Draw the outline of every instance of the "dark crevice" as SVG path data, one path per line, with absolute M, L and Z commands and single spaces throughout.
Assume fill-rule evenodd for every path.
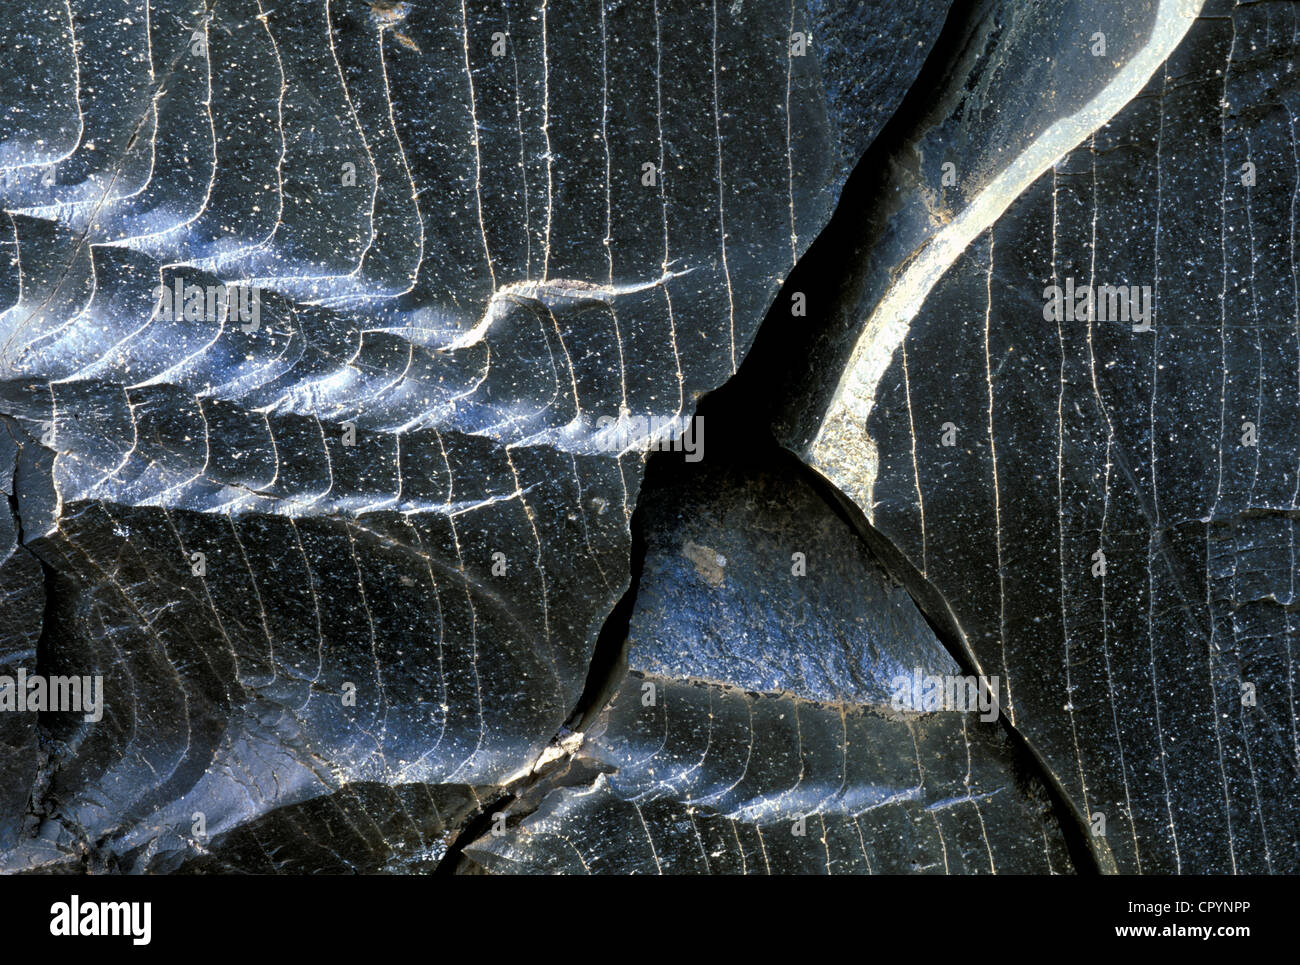
M 464 849 L 489 831 L 497 814 L 504 812 L 515 800 L 515 795 L 507 793 L 493 799 L 466 822 L 451 842 L 446 852 L 433 871 L 434 875 L 455 874 L 462 868 Z
M 573 710 L 552 743 L 556 745 L 573 733 L 585 731 L 613 697 L 627 673 L 627 643 L 629 626 L 635 606 L 646 553 L 642 494 L 647 491 L 642 485 L 630 522 L 629 582 L 626 589 L 611 609 L 598 633 L 583 689 Z M 589 782 L 591 775 L 580 767 L 574 768 L 566 761 L 529 774 L 477 812 L 458 832 L 435 870 L 434 874 L 455 874 L 474 870 L 474 864 L 464 857 L 465 848 L 491 831 L 496 814 L 507 814 L 506 827 L 515 826 L 533 812 L 544 795 L 559 787 Z M 647 461 L 646 479 L 650 479 L 651 467 L 672 453 L 652 453 Z
M 860 206 L 879 194 L 884 181 L 884 163 L 916 126 L 916 118 L 937 110 L 936 92 L 951 88 L 948 79 L 963 59 L 992 6 L 987 0 L 954 3 L 924 64 L 891 120 L 886 123 L 848 178 L 829 223 L 795 266 L 757 333 L 757 338 L 738 372 L 725 385 L 703 397 L 696 414 L 710 423 L 708 459 L 716 459 L 720 452 L 733 459 L 743 453 L 766 453 L 775 459 L 789 459 L 807 469 L 774 441 L 768 428 L 768 403 L 779 395 L 769 380 L 772 359 L 806 358 L 809 349 L 800 337 L 813 338 L 817 330 L 811 325 L 792 326 L 796 333 L 793 349 L 788 315 L 789 291 L 798 290 L 796 282 L 819 278 L 822 292 L 832 292 L 850 275 L 862 233 Z M 681 469 L 690 467 L 681 452 L 663 451 L 649 454 L 630 525 L 629 583 L 600 628 L 582 693 L 557 738 L 586 729 L 614 695 L 627 672 L 627 635 L 636 602 L 646 554 L 644 509 L 646 492 L 673 485 Z M 756 383 L 766 385 L 762 393 L 747 392 L 745 387 Z M 470 841 L 471 821 L 458 840 Z M 727 403 L 744 398 L 738 411 Z
M 627 633 L 635 606 L 646 554 L 644 531 L 643 495 L 651 477 L 650 467 L 669 453 L 653 453 L 648 460 L 645 479 L 629 524 L 631 535 L 629 560 L 630 576 L 627 588 L 608 615 L 599 632 L 582 694 L 565 724 L 568 731 L 584 731 L 612 697 L 627 672 Z
M 861 320 L 847 315 L 866 281 L 860 270 L 886 216 L 898 202 L 889 193 L 891 167 L 906 157 L 906 144 L 945 106 L 952 78 L 976 47 L 974 41 L 989 27 L 992 4 L 981 1 L 954 4 L 937 41 L 901 105 L 852 170 L 830 220 L 783 283 L 736 375 L 700 401 L 699 412 L 708 425 L 708 460 L 727 459 L 753 464 L 786 462 L 865 543 L 891 579 L 906 590 L 940 642 L 966 674 L 977 674 L 977 660 L 948 602 L 892 542 L 872 527 L 859 507 L 777 440 L 772 427 L 782 424 L 793 407 L 816 408 L 834 390 L 840 371 L 827 371 L 828 361 L 842 355 L 833 348 L 855 337 Z M 1103 869 L 1089 842 L 1088 824 L 1051 768 L 1025 737 L 1000 713 L 1001 724 L 1026 766 L 1041 780 L 1077 873 L 1098 874 Z M 791 317 L 793 293 L 804 293 L 807 317 Z M 643 491 L 666 482 L 648 470 Z
M 826 370 L 827 360 L 846 360 L 862 320 L 849 314 L 860 304 L 868 280 L 863 273 L 868 253 L 886 228 L 886 219 L 901 202 L 894 194 L 893 173 L 897 165 L 914 163 L 907 148 L 920 130 L 950 109 L 955 87 L 951 78 L 965 67 L 981 46 L 977 41 L 991 26 L 995 4 L 987 0 L 962 0 L 953 4 L 937 39 L 903 101 L 854 167 L 841 192 L 830 220 L 792 269 L 768 311 L 736 375 L 721 390 L 753 420 L 785 427 L 793 410 L 823 411 L 842 373 Z M 801 291 L 806 299 L 806 316 L 791 317 L 792 294 Z

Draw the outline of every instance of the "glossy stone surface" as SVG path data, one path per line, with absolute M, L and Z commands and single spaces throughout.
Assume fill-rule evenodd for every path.
M 347 787 L 425 788 L 435 798 L 505 785 L 528 771 L 578 703 L 601 624 L 628 586 L 629 527 L 650 430 L 680 432 L 698 397 L 732 375 L 782 279 L 828 218 L 847 173 L 908 90 L 947 12 L 940 0 L 908 4 L 901 21 L 867 4 L 435 3 L 349 2 L 305 5 L 153 3 L 132 8 L 89 1 L 0 10 L 8 77 L 0 138 L 0 198 L 7 215 L 0 261 L 0 464 L 13 499 L 0 537 L 6 610 L 0 668 L 103 677 L 103 717 L 19 711 L 0 722 L 0 868 L 131 871 L 262 866 L 244 859 L 250 842 L 298 834 L 287 810 L 333 795 L 347 812 L 376 797 Z M 465 821 L 418 825 L 436 851 Z M 228 310 L 206 293 L 227 284 L 246 299 Z M 286 841 L 284 871 L 318 860 Z M 341 858 L 359 868 L 389 866 L 388 855 Z
M 876 344 L 874 401 L 857 424 L 875 462 L 819 463 L 923 582 L 980 668 L 1007 680 L 1007 718 L 1043 756 L 1080 817 L 1100 869 L 1132 873 L 1292 873 L 1300 866 L 1293 603 L 1297 457 L 1297 348 L 1294 273 L 1296 22 L 1292 4 L 1209 4 L 1171 56 L 1117 115 L 1033 182 L 962 253 L 920 302 L 896 349 Z M 1132 286 L 1150 314 L 1122 316 L 1119 301 L 1103 294 L 1094 315 L 1053 311 L 1052 287 Z M 848 423 L 849 408 L 830 403 L 820 426 Z M 782 436 L 816 463 L 817 446 Z
M 0 8 L 0 484 L 0 870 L 10 873 L 1286 873 L 1300 870 L 1295 521 L 1300 514 L 1300 292 L 1295 260 L 1300 13 L 1280 0 L 968 0 L 703 0 L 334 0 L 321 4 L 66 1 Z M 920 699 L 925 681 L 985 683 L 996 705 L 949 706 Z
M 567 873 L 1063 873 L 1073 867 L 1046 792 L 992 713 L 899 711 L 892 703 L 899 677 L 961 674 L 904 590 L 892 582 L 849 525 L 813 488 L 805 472 L 770 454 L 747 465 L 702 464 L 667 481 L 651 475 L 642 504 L 647 553 L 628 633 L 627 676 L 577 753 L 597 775 L 590 784 L 551 790 L 533 813 L 504 835 L 484 835 L 466 854 L 493 871 Z

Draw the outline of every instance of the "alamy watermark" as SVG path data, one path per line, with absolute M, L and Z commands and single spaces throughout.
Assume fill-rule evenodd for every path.
M 116 902 L 87 900 L 83 901 L 74 893 L 67 902 L 57 902 L 51 905 L 50 934 L 57 937 L 102 936 L 130 937 L 135 946 L 149 945 L 151 939 L 151 901 Z
M 695 463 L 703 459 L 704 429 L 702 417 L 625 415 L 619 417 L 603 416 L 597 418 L 595 440 L 598 450 L 605 452 L 622 452 L 632 449 L 651 451 L 678 451 L 684 453 L 685 461 Z
M 1119 285 L 1077 285 L 1072 277 L 1066 277 L 1064 287 L 1055 284 L 1047 286 L 1043 293 L 1044 300 L 1043 317 L 1045 321 L 1115 321 L 1127 323 L 1132 322 L 1134 332 L 1152 331 L 1153 295 L 1151 286 Z
M 102 719 L 104 709 L 102 676 L 46 676 L 38 674 L 28 674 L 25 668 L 19 668 L 16 676 L 0 675 L 0 711 L 29 712 L 82 712 L 84 721 L 97 722 Z
M 154 290 L 157 317 L 165 321 L 214 322 L 239 321 L 244 332 L 255 332 L 260 325 L 261 287 L 230 284 L 202 285 L 187 282 L 178 275 L 171 286 L 159 285 Z
M 916 667 L 911 675 L 897 675 L 891 681 L 892 694 L 891 705 L 893 709 L 920 712 L 950 711 L 955 712 L 979 712 L 981 720 L 987 722 L 995 720 L 999 713 L 999 677 L 969 676 L 927 673 Z

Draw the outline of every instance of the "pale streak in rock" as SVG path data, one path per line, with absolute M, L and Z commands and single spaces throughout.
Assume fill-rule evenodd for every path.
M 863 328 L 828 409 L 807 452 L 810 463 L 861 507 L 870 521 L 874 518 L 874 488 L 878 470 L 878 456 L 874 442 L 864 431 L 876 400 L 878 387 L 930 291 L 976 237 L 994 223 L 1020 193 L 1086 137 L 1109 120 L 1140 91 L 1186 33 L 1200 11 L 1203 0 L 1162 0 L 1147 44 L 1078 112 L 1053 124 L 987 184 L 956 217 L 928 241 L 878 303 Z

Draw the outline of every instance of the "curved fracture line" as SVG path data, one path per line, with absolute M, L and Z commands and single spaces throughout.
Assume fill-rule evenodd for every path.
M 890 286 L 866 322 L 822 424 L 808 451 L 813 465 L 860 505 L 869 520 L 874 522 L 874 487 L 879 464 L 874 441 L 861 433 L 874 406 L 877 388 L 930 291 L 972 241 L 995 221 L 1030 184 L 1122 109 L 1146 84 L 1184 36 L 1198 14 L 1204 0 L 1162 0 L 1149 42 L 1083 109 L 1049 127 L 980 191 L 959 215 L 929 241 L 896 282 Z M 839 457 L 843 433 L 851 427 L 860 444 L 852 448 L 863 458 L 850 461 Z

